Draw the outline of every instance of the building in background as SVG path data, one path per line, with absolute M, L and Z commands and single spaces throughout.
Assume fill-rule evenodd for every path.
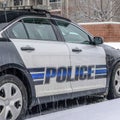
M 7 7 L 18 6 L 31 6 L 31 5 L 35 6 L 39 8 L 45 9 L 49 9 L 53 11 L 60 11 L 61 14 L 62 2 L 62 0 L 0 0 L 1 5 L 2 4 L 4 4 L 0 6 L 4 6 L 4 5 L 5 2 Z
M 8 3 L 7 2 L 9 1 L 5 0 L 0 0 L 0 8 L 5 7 L 7 7 Z

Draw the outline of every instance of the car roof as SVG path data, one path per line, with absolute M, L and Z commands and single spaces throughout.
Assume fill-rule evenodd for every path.
M 20 17 L 25 16 L 39 16 L 49 18 L 55 18 L 65 20 L 70 22 L 72 20 L 70 20 L 66 18 L 55 15 L 53 15 L 49 12 L 45 10 L 37 9 L 21 9 L 11 10 L 7 10 L 3 9 L 5 10 L 0 10 L 0 23 L 7 23 L 12 21 Z

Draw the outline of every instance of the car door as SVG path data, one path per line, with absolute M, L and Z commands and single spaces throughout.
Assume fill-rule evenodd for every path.
M 16 47 L 23 61 L 27 68 L 30 72 L 35 84 L 36 96 L 39 97 L 48 96 L 52 95 L 68 93 L 72 91 L 70 84 L 71 83 L 58 82 L 57 80 L 58 72 L 58 68 L 61 70 L 63 66 L 65 68 L 70 65 L 69 52 L 68 48 L 64 42 L 58 41 L 57 37 L 51 24 L 51 21 L 45 18 L 31 17 L 27 17 L 29 18 L 25 18 L 18 22 L 7 30 L 8 35 Z
M 78 27 L 75 25 L 68 22 L 56 20 L 56 22 L 58 26 L 69 49 L 70 54 L 71 66 L 68 82 L 70 80 L 73 91 L 74 92 L 91 90 L 96 89 L 106 88 L 106 76 L 107 72 L 106 67 L 106 57 L 105 52 L 103 48 L 99 46 L 91 44 L 90 36 Z

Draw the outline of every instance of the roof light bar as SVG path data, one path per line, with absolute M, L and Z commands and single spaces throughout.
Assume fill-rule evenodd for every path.
M 51 16 L 50 12 L 44 9 L 41 9 L 37 7 L 33 6 L 15 6 L 13 7 L 8 7 L 0 8 L 0 11 L 8 11 L 21 10 L 29 12 L 32 12 L 40 14 L 45 14 L 47 18 L 48 17 L 52 17 Z

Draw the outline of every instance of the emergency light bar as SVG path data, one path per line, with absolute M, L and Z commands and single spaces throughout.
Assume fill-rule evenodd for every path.
M 5 11 L 3 12 L 8 11 L 15 11 L 15 10 L 19 11 L 20 10 L 21 11 L 32 12 L 40 14 L 43 14 L 47 16 L 45 17 L 51 17 L 51 16 L 50 12 L 44 9 L 41 9 L 37 7 L 33 6 L 15 6 L 11 7 L 6 7 L 0 8 L 0 12 Z

